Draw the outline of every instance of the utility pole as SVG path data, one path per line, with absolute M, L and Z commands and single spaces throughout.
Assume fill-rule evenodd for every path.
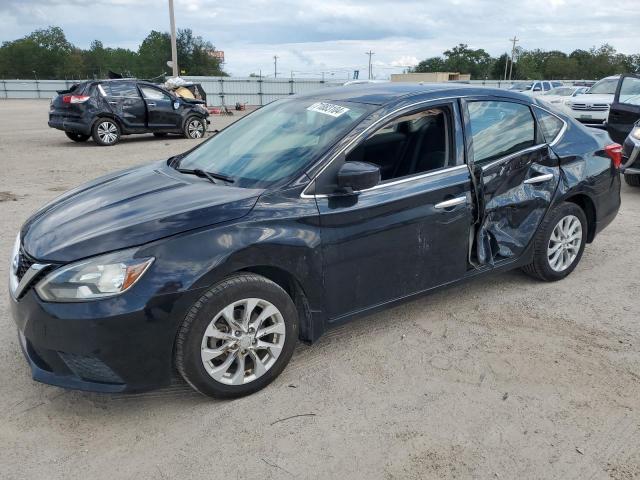
M 376 54 L 370 50 L 371 51 L 364 53 L 369 56 L 368 69 L 368 79 L 372 79 L 372 55 Z
M 277 78 L 277 60 L 279 57 L 275 55 L 273 56 L 274 62 L 274 78 Z
M 513 42 L 512 45 L 511 61 L 510 65 L 509 74 L 509 81 L 511 81 L 512 75 L 513 64 L 515 53 L 515 46 L 519 39 L 514 35 L 513 39 L 508 39 Z
M 172 64 L 172 72 L 174 77 L 178 76 L 179 72 L 177 58 L 176 32 L 175 26 L 174 9 L 173 0 L 169 0 L 170 19 L 171 35 Z
M 504 81 L 506 81 L 507 77 L 507 70 L 509 62 L 509 57 L 508 53 L 505 52 L 505 64 L 504 77 Z

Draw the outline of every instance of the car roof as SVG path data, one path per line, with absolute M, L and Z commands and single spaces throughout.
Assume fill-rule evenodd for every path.
M 500 89 L 450 82 L 448 83 L 399 83 L 355 84 L 318 90 L 307 94 L 298 94 L 296 98 L 306 100 L 316 100 L 320 101 L 327 100 L 383 105 L 389 104 L 404 98 L 416 96 L 431 96 L 435 99 L 445 96 L 451 96 L 494 95 L 522 100 L 530 101 L 529 97 L 521 93 Z

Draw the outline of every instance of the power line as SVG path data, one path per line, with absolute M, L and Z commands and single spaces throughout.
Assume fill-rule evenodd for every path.
M 376 54 L 370 50 L 371 51 L 364 53 L 369 56 L 368 69 L 368 79 L 372 79 L 372 55 Z

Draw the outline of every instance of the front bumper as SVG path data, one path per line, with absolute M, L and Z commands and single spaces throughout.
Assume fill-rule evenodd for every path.
M 127 292 L 121 296 L 100 301 L 77 303 L 51 303 L 41 301 L 32 288 L 18 300 L 10 297 L 11 311 L 18 328 L 21 346 L 31 368 L 33 380 L 66 388 L 100 392 L 131 392 L 148 390 L 169 384 L 174 373 L 173 364 L 173 346 L 176 333 L 188 307 L 201 292 L 194 291 L 156 296 L 148 301 Z
M 637 139 L 630 135 L 626 139 L 623 146 L 623 164 L 620 170 L 626 175 L 635 175 L 640 174 L 640 140 Z

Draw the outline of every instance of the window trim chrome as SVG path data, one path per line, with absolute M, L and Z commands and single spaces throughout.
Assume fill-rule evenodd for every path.
M 441 102 L 447 102 L 461 98 L 458 96 L 451 96 L 434 99 L 425 100 L 406 105 L 390 112 L 377 120 L 360 133 L 346 145 L 333 154 L 331 158 L 325 164 L 314 176 L 300 194 L 300 198 L 326 198 L 334 196 L 340 196 L 340 194 L 307 194 L 306 192 L 320 175 L 343 153 L 355 143 L 359 141 L 373 129 L 390 117 L 407 110 L 429 103 L 437 104 Z M 468 168 L 466 164 L 449 167 L 445 167 L 440 170 L 415 175 L 392 182 L 382 183 L 368 189 L 355 192 L 360 193 L 387 186 L 429 176 L 431 174 L 443 173 L 445 171 L 460 167 Z
M 545 147 L 550 146 L 546 143 L 538 144 L 516 152 L 512 153 L 483 165 L 479 165 L 483 172 L 488 169 L 510 160 L 521 155 L 534 152 Z

